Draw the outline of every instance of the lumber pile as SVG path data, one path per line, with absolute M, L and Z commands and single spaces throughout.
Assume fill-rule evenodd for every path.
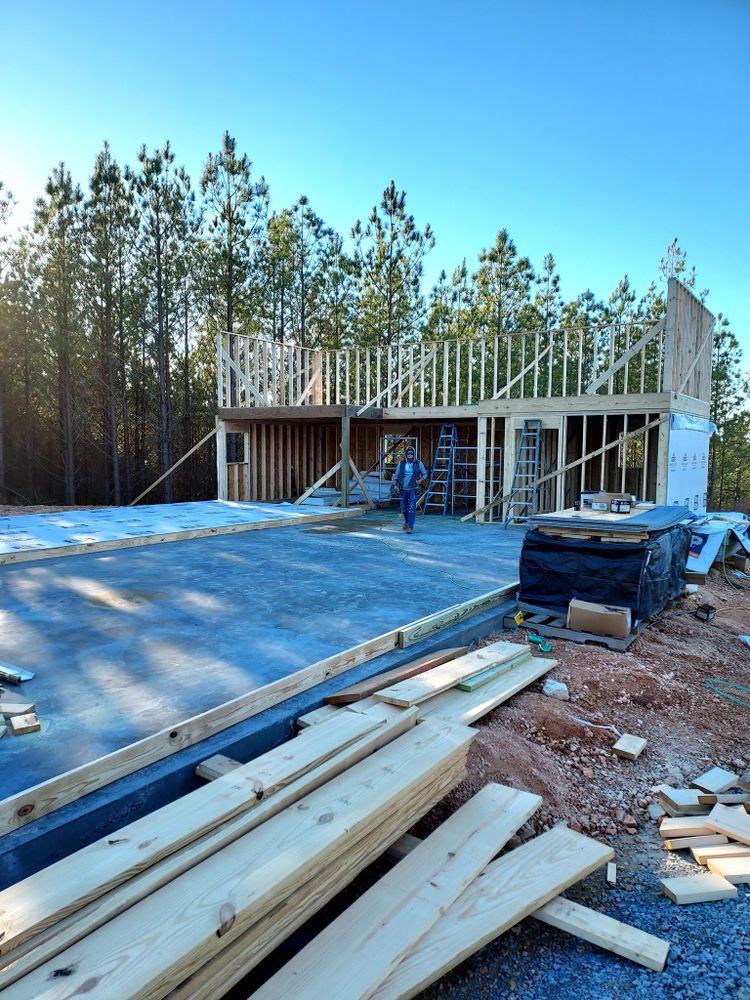
M 750 783 L 735 773 L 719 767 L 714 767 L 692 780 L 690 788 L 674 788 L 664 785 L 658 787 L 657 793 L 668 816 L 662 820 L 659 829 L 666 850 L 690 850 L 693 859 L 707 870 L 688 875 L 663 879 L 660 883 L 665 894 L 679 905 L 737 897 L 737 884 L 750 883 Z

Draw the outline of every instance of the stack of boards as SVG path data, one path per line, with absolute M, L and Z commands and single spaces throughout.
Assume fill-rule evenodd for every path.
M 197 770 L 209 783 L 0 892 L 0 988 L 4 1000 L 64 1000 L 71 997 L 209 1000 L 223 996 L 370 864 L 390 851 L 399 861 L 389 872 L 258 991 L 258 997 L 409 997 L 528 915 L 654 969 L 663 969 L 669 944 L 559 896 L 568 887 L 612 859 L 611 847 L 559 826 L 498 857 L 508 841 L 540 806 L 540 797 L 500 785 L 488 785 L 422 842 L 406 832 L 464 778 L 469 747 L 476 732 L 465 724 L 503 701 L 499 681 L 508 693 L 554 666 L 554 661 L 535 662 L 524 648 L 501 642 L 473 654 L 462 653 L 407 679 L 385 678 L 386 688 L 309 721 L 293 739 L 244 765 L 224 757 L 207 759 Z M 470 679 L 512 664 L 473 687 Z
M 690 788 L 674 788 L 664 785 L 659 786 L 657 794 L 668 816 L 662 821 L 659 830 L 667 850 L 690 850 L 693 859 L 708 870 L 689 875 L 662 879 L 661 886 L 666 895 L 676 903 L 683 904 L 714 901 L 738 897 L 738 884 L 750 884 L 750 780 L 720 767 L 714 767 L 692 780 Z

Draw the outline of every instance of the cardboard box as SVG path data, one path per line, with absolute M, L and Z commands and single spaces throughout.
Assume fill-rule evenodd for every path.
M 620 499 L 627 500 L 633 503 L 633 499 L 630 494 L 620 493 L 612 493 L 604 491 L 594 491 L 590 490 L 581 492 L 580 501 L 580 505 L 581 511 L 610 511 L 610 504 L 613 499 Z
M 622 607 L 611 606 L 574 599 L 569 602 L 567 617 L 567 627 L 573 630 L 588 632 L 599 635 L 605 635 L 617 638 L 627 638 L 631 630 L 631 609 Z

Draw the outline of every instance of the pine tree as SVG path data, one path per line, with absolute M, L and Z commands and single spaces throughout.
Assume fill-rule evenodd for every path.
M 507 230 L 503 229 L 498 232 L 494 245 L 481 251 L 479 255 L 480 266 L 473 279 L 474 285 L 478 323 L 487 335 L 500 337 L 517 329 L 520 310 L 529 301 L 531 285 L 534 278 L 532 265 L 528 258 L 518 256 L 518 251 Z

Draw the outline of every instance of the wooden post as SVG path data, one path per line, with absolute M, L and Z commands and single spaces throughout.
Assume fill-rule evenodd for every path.
M 477 417 L 477 424 L 476 476 L 476 504 L 477 508 L 483 507 L 486 501 L 486 455 L 487 433 L 487 417 Z M 484 522 L 487 516 L 483 513 L 476 520 Z
M 217 498 L 220 500 L 228 500 L 227 450 L 226 425 L 224 420 L 216 416 L 216 453 L 217 475 Z
M 665 321 L 663 356 L 662 381 L 661 392 L 672 392 L 674 388 L 674 362 L 676 343 L 676 339 L 678 335 L 677 324 L 677 281 L 673 276 L 668 282 L 667 311 Z
M 347 415 L 341 417 L 341 507 L 348 507 L 349 501 L 350 454 L 350 417 Z
M 667 420 L 659 425 L 657 453 L 657 467 L 655 497 L 656 505 L 667 505 L 669 463 L 670 453 L 669 445 L 670 431 L 670 421 Z M 666 379 L 667 366 L 665 360 L 665 377 Z

